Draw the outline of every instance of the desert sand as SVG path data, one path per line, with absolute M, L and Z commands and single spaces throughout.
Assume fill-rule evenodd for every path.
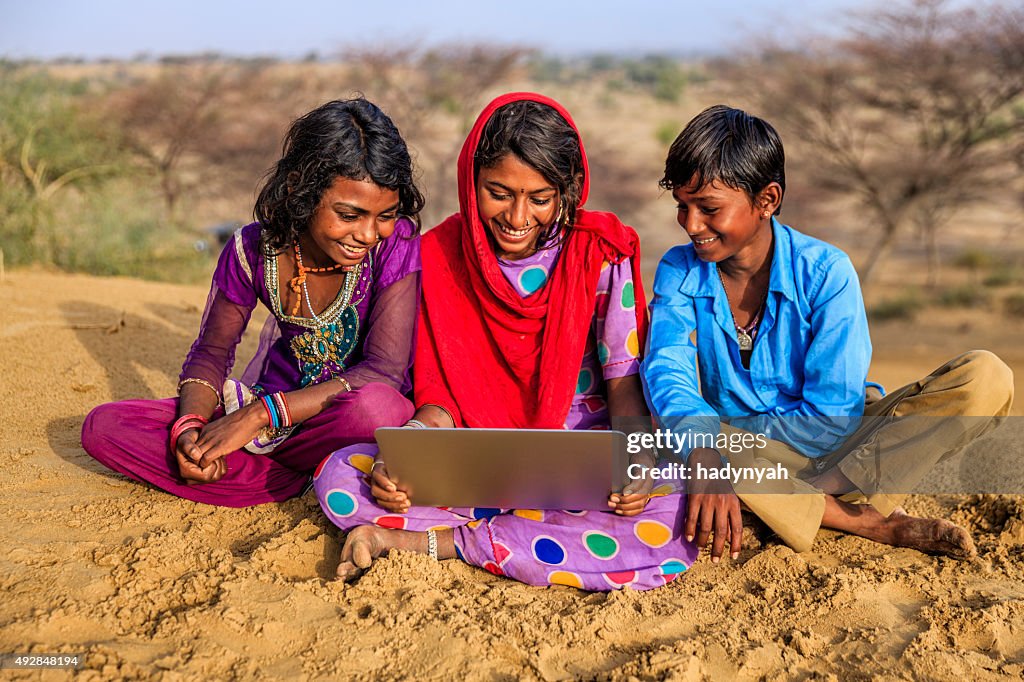
M 653 591 L 589 594 L 570 588 L 535 589 L 453 561 L 436 563 L 424 556 L 392 552 L 352 586 L 331 580 L 339 555 L 339 533 L 322 517 L 314 496 L 251 509 L 222 509 L 184 501 L 106 471 L 80 450 L 80 424 L 92 406 L 115 399 L 171 396 L 183 356 L 192 341 L 206 295 L 206 288 L 20 270 L 0 284 L 5 305 L 0 318 L 0 588 L 0 652 L 83 653 L 84 665 L 77 679 L 533 679 L 691 680 L 864 679 L 989 680 L 1022 679 L 1024 662 L 1024 498 L 1004 495 L 911 496 L 909 512 L 947 516 L 971 530 L 980 552 L 976 559 L 963 563 L 822 531 L 812 552 L 797 554 L 770 537 L 751 535 L 738 561 L 713 564 L 705 556 L 678 581 Z M 947 357 L 977 345 L 995 350 L 1024 376 L 1024 353 L 1017 342 L 1024 324 L 980 317 L 973 312 L 932 316 L 911 329 L 903 322 L 873 327 L 876 353 L 872 376 L 892 387 L 926 373 Z M 3 671 L 7 679 L 67 679 L 67 671 Z

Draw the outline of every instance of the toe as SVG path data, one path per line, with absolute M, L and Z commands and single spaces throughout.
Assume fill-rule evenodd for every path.
M 970 534 L 963 528 L 954 526 L 948 536 L 949 542 L 955 549 L 953 555 L 959 558 L 974 558 L 977 554 L 976 549 Z

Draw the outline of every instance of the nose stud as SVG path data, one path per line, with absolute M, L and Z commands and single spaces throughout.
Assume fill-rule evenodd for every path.
M 527 218 L 524 224 L 524 228 L 526 228 L 530 227 L 530 223 L 529 218 Z

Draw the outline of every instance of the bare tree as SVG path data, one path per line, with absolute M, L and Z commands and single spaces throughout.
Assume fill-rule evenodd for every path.
M 867 284 L 907 227 L 917 225 L 928 245 L 931 282 L 937 282 L 938 266 L 937 232 L 957 211 L 1003 187 L 1013 144 L 1024 130 L 1024 111 L 1019 104 L 1024 93 L 1024 8 L 992 6 L 953 10 L 943 0 L 920 0 L 869 14 L 853 37 L 804 51 L 772 49 L 732 73 L 748 85 L 755 82 L 759 108 L 811 154 L 821 188 L 859 195 L 875 226 L 875 240 L 861 269 L 862 281 Z
M 164 64 L 156 77 L 139 82 L 113 95 L 110 101 L 111 115 L 121 126 L 123 144 L 144 168 L 155 175 L 170 222 L 178 222 L 180 205 L 186 194 L 191 198 L 236 189 L 242 182 L 248 187 L 272 159 L 288 119 L 274 105 L 281 100 L 273 96 L 273 90 L 282 84 L 268 74 L 268 65 L 201 60 Z
M 508 82 L 529 52 L 521 48 L 487 45 L 445 45 L 422 52 L 411 48 L 401 49 L 346 51 L 341 57 L 352 66 L 352 81 L 359 83 L 361 91 L 390 114 L 417 154 L 417 165 L 426 171 L 424 186 L 429 201 L 423 217 L 428 224 L 438 221 L 456 207 L 455 178 L 455 163 L 464 138 L 489 94 Z

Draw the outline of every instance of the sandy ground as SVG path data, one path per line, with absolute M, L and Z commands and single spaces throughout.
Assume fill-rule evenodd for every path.
M 15 271 L 0 287 L 5 304 L 0 320 L 0 589 L 0 652 L 84 652 L 82 679 L 564 679 L 903 679 L 954 680 L 1021 679 L 1024 666 L 1024 498 L 1005 496 L 912 497 L 909 511 L 946 515 L 973 531 L 980 557 L 964 564 L 822 531 L 813 552 L 797 554 L 769 538 L 751 539 L 738 562 L 713 565 L 704 558 L 679 581 L 649 593 L 586 594 L 570 588 L 534 589 L 452 561 L 438 564 L 423 556 L 392 553 L 351 587 L 328 580 L 338 562 L 339 536 L 322 518 L 313 496 L 247 510 L 222 509 L 185 502 L 102 470 L 80 450 L 79 425 L 92 406 L 115 399 L 170 396 L 180 363 L 195 331 L 206 289 L 33 271 Z M 958 351 L 979 345 L 995 349 L 1024 376 L 1024 353 L 1014 341 L 1024 327 L 971 313 L 929 316 L 927 325 L 877 325 L 875 377 L 892 386 L 916 378 Z M 4 672 L 3 677 L 65 679 L 67 672 Z

